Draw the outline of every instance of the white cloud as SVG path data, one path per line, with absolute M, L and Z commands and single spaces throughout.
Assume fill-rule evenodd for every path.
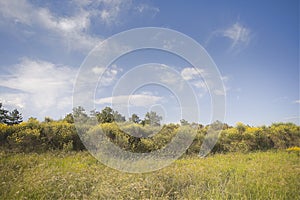
M 201 80 L 197 81 L 195 81 L 192 83 L 196 88 L 200 88 L 205 90 L 206 92 L 207 90 L 207 86 L 205 82 Z
M 72 100 L 73 86 L 76 78 L 77 70 L 68 66 L 57 65 L 52 63 L 40 60 L 33 60 L 25 58 L 18 64 L 9 68 L 12 75 L 8 76 L 2 76 L 0 80 L 0 86 L 12 89 L 10 93 L 1 94 L 0 101 L 7 105 L 24 109 L 27 115 L 34 115 L 38 114 L 39 117 L 49 116 L 58 117 L 58 113 L 62 113 L 71 112 L 72 106 Z M 106 86 L 115 81 L 117 75 L 121 69 L 117 69 L 115 65 L 105 71 L 101 80 L 100 84 Z
M 31 18 L 31 12 L 33 9 L 33 7 L 25 0 L 12 0 L 10 1 L 0 1 L 0 14 L 5 18 L 10 18 L 16 20 L 13 22 L 18 23 L 30 24 Z
M 206 45 L 215 37 L 224 37 L 230 40 L 231 41 L 230 50 L 234 50 L 237 52 L 242 49 L 240 48 L 248 45 L 253 35 L 251 30 L 247 27 L 238 22 L 235 23 L 224 29 L 219 29 L 212 32 L 206 42 L 205 41 Z
M 89 26 L 90 28 L 91 13 L 85 10 L 82 10 L 72 16 L 67 17 L 63 17 L 53 14 L 48 8 L 38 7 L 31 4 L 25 0 L 11 0 L 9 1 L 0 1 L 0 13 L 5 19 L 12 20 L 16 22 L 24 24 L 28 26 L 32 29 L 37 29 L 41 28 L 56 34 L 61 38 L 61 42 L 66 45 L 69 49 L 74 50 L 89 50 L 101 41 L 99 38 L 91 36 L 88 32 Z
M 180 75 L 174 73 L 169 71 L 161 71 L 164 72 L 160 74 L 160 78 L 161 82 L 166 84 L 169 85 L 178 85 L 178 86 L 182 85 L 182 81 Z
M 118 2 L 120 3 L 116 4 L 113 6 L 112 5 L 100 11 L 98 15 L 99 15 L 101 20 L 104 24 L 109 25 L 109 26 L 114 25 L 119 23 L 119 19 L 121 11 L 123 11 L 123 12 L 128 9 L 124 3 L 126 3 L 126 1 L 122 2 Z
M 142 94 L 126 95 L 117 96 L 104 98 L 99 99 L 94 102 L 97 104 L 109 104 L 126 105 L 139 106 L 143 107 L 156 104 L 160 101 L 163 100 L 163 97 L 161 97 L 149 94 L 143 93 Z
M 139 1 L 127 0 L 102 0 L 88 1 L 90 0 L 84 1 L 76 0 L 75 3 L 80 7 L 84 9 L 88 8 L 87 7 L 91 8 L 92 7 L 93 14 L 96 18 L 100 18 L 102 23 L 109 26 L 121 24 L 126 18 L 125 16 L 129 13 L 132 15 L 134 13 L 140 14 L 149 13 L 153 15 L 151 16 L 155 16 L 159 11 L 159 9 L 153 6 L 143 3 L 136 3 Z
M 100 17 L 103 23 L 110 26 L 113 25 L 118 25 L 126 18 L 122 17 L 128 13 L 132 14 L 137 12 L 139 14 L 149 13 L 153 16 L 155 16 L 159 11 L 159 9 L 153 6 L 146 4 L 140 3 L 142 4 L 138 4 L 132 0 L 97 0 L 98 4 L 103 5 L 103 9 L 98 12 L 98 14 Z
M 202 92 L 207 92 L 207 86 L 202 76 L 205 76 L 204 70 L 200 70 L 192 67 L 188 68 L 190 67 L 186 68 L 185 68 L 181 71 L 181 75 L 184 80 L 189 81 L 189 83 L 198 89 L 200 89 L 205 90 Z M 203 95 L 202 93 L 201 95 Z
M 92 70 L 93 73 L 97 75 L 101 75 L 105 70 L 105 68 L 104 67 L 100 67 L 96 66 L 98 67 L 93 67 Z
M 148 4 L 141 4 L 135 7 L 135 8 L 138 12 L 142 13 L 146 11 L 150 11 L 154 13 L 152 14 L 155 15 L 160 11 L 159 8 L 147 5 Z
M 147 106 L 155 104 L 162 100 L 163 98 L 158 96 L 143 94 L 138 94 L 136 95 L 130 95 L 129 100 L 130 105 L 139 106 Z
M 111 18 L 111 12 L 110 14 L 107 10 L 103 10 L 102 12 L 101 10 L 100 16 L 103 21 L 109 21 L 110 16 Z
M 250 29 L 244 26 L 237 22 L 226 29 L 222 31 L 221 30 L 222 36 L 229 38 L 232 42 L 231 47 L 234 47 L 241 44 L 248 44 L 250 40 L 250 33 L 251 33 Z
M 102 4 L 103 5 L 103 9 L 99 11 L 99 15 L 103 23 L 104 23 L 107 25 L 113 25 L 118 24 L 120 19 L 121 15 L 131 9 L 132 5 L 132 0 L 98 0 L 98 4 Z
M 60 42 L 66 46 L 70 50 L 89 51 L 97 44 L 103 40 L 103 39 L 90 33 L 91 24 L 93 24 L 92 20 L 98 24 L 99 20 L 101 24 L 112 25 L 120 24 L 120 20 L 126 19 L 125 15 L 132 12 L 137 12 L 141 13 L 150 12 L 158 12 L 158 9 L 146 4 L 133 4 L 133 0 L 97 0 L 93 1 L 89 0 L 76 0 L 68 3 L 69 8 L 68 16 L 62 15 L 52 12 L 48 7 L 44 6 L 44 7 L 35 5 L 27 0 L 11 0 L 7 1 L 0 1 L 0 18 L 8 20 L 8 24 L 12 22 L 17 25 L 20 24 L 26 25 L 32 30 L 37 30 L 37 32 L 44 30 L 49 31 L 61 38 Z M 139 11 L 135 11 L 138 6 Z
M 20 92 L 1 94 L 1 100 L 6 104 L 25 109 L 28 115 L 38 115 L 42 117 L 46 115 L 56 114 L 63 110 L 67 110 L 71 111 L 72 101 L 72 94 L 74 79 L 75 81 L 76 70 L 66 66 L 55 65 L 55 64 L 39 60 L 32 60 L 25 58 L 18 64 L 9 68 L 14 75 L 5 77 L 0 79 L 0 86 L 13 89 Z
M 221 90 L 217 89 L 212 92 L 216 95 L 220 95 L 225 96 L 226 94 L 226 88 L 225 90 Z
M 221 79 L 223 82 L 227 82 L 229 79 L 229 77 L 227 76 L 222 76 Z
M 293 102 L 295 103 L 300 104 L 300 100 L 296 100 L 296 101 Z
M 58 66 L 48 62 L 37 60 L 31 60 L 24 57 L 19 65 L 13 66 L 10 70 L 13 74 L 13 76 L 4 78 L 0 80 L 0 85 L 3 86 L 12 88 L 28 92 L 33 93 L 41 91 L 45 92 L 49 90 L 43 90 L 45 89 L 51 89 L 55 88 L 60 89 L 58 88 L 64 89 L 66 83 L 72 84 L 74 79 L 75 71 L 68 67 L 64 66 Z
M 203 70 L 197 71 L 199 70 L 195 68 L 191 68 L 187 67 L 182 70 L 181 73 L 182 78 L 187 81 L 194 87 L 195 87 L 200 97 L 204 96 L 209 90 L 208 85 L 213 86 L 214 84 L 210 79 L 206 80 L 208 74 Z M 224 91 L 220 89 L 215 89 L 210 92 L 212 92 L 216 95 L 225 95 L 228 90 L 230 89 L 227 85 L 229 78 L 228 76 L 220 76 L 221 79 L 225 85 L 224 86 L 225 91 Z
M 188 68 L 184 68 L 181 72 L 181 75 L 183 79 L 188 81 L 191 80 L 195 79 L 199 79 L 199 76 L 200 78 L 202 74 L 203 76 L 204 71 L 202 70 L 197 70 L 196 68 L 190 67 L 192 68 L 186 67 Z
M 98 83 L 102 86 L 107 86 L 112 84 L 116 79 L 118 74 L 123 71 L 123 69 L 119 67 L 115 66 L 117 65 L 112 65 L 111 67 L 106 69 L 105 67 L 101 67 L 99 66 L 92 68 L 92 72 L 96 75 L 101 76 L 101 79 L 99 79 L 100 83 Z
M 7 105 L 12 107 L 17 108 L 23 109 L 26 105 L 25 101 L 24 101 L 27 96 L 26 94 L 22 94 L 18 93 L 17 94 L 11 93 L 1 93 L 0 102 L 4 104 L 3 105 L 7 106 Z

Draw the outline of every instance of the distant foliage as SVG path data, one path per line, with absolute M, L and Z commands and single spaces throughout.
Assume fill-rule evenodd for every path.
M 151 125 L 154 126 L 160 126 L 162 118 L 162 117 L 157 114 L 156 112 L 150 111 L 151 112 L 147 112 L 145 116 L 144 123 L 145 124 Z
M 177 133 L 178 129 L 181 125 L 171 124 L 160 127 L 125 122 L 120 124 L 112 123 L 104 123 L 94 127 L 87 126 L 75 128 L 74 124 L 63 121 L 57 121 L 47 120 L 41 122 L 31 117 L 28 121 L 13 125 L 0 124 L 0 145 L 3 150 L 24 152 L 56 150 L 84 150 L 85 148 L 76 131 L 82 132 L 81 136 L 85 138 L 87 142 L 91 137 L 95 138 L 99 137 L 99 134 L 104 134 L 108 141 L 112 142 L 124 150 L 135 152 L 151 152 L 165 147 Z M 219 138 L 211 153 L 222 152 L 247 152 L 260 150 L 277 149 L 286 149 L 292 147 L 300 146 L 300 128 L 294 124 L 288 123 L 282 123 L 278 124 L 274 124 L 268 127 L 255 127 L 245 126 L 242 132 L 236 127 L 230 127 L 221 131 Z M 198 132 L 192 144 L 186 152 L 188 154 L 198 154 L 204 139 L 207 133 L 209 126 L 198 125 L 191 128 Z M 96 140 L 92 145 L 99 145 Z
M 29 118 L 26 122 L 22 122 L 21 114 L 16 110 L 9 112 L 2 108 L 2 104 L 0 104 L 0 115 L 1 119 L 0 128 L 0 148 L 5 151 L 28 152 L 39 152 L 53 150 L 63 150 L 67 151 L 76 150 L 85 150 L 82 140 L 91 148 L 97 148 L 101 145 L 106 144 L 113 143 L 120 148 L 132 152 L 151 152 L 166 147 L 177 134 L 180 130 L 186 133 L 195 133 L 195 137 L 191 145 L 185 152 L 189 155 L 198 154 L 209 130 L 220 130 L 219 137 L 217 142 L 211 152 L 214 153 L 263 151 L 271 149 L 288 149 L 292 147 L 296 148 L 300 146 L 300 127 L 292 123 L 275 123 L 270 126 L 252 127 L 239 122 L 233 127 L 217 121 L 208 126 L 204 126 L 200 124 L 190 123 L 183 119 L 177 124 L 171 124 L 160 126 L 162 118 L 154 112 L 148 112 L 142 121 L 135 113 L 126 122 L 124 116 L 109 107 L 104 108 L 101 112 L 93 111 L 88 115 L 82 107 L 73 108 L 73 114 L 68 114 L 64 119 L 56 121 L 48 117 L 42 122 L 34 118 Z M 185 143 L 187 134 L 183 137 L 179 141 Z M 75 126 L 74 121 L 80 120 L 80 125 Z M 96 121 L 90 123 L 92 118 Z M 92 125 L 98 122 L 98 125 Z
M 7 110 L 3 108 L 2 103 L 0 103 L 0 123 L 10 125 L 18 124 L 22 122 L 23 121 L 22 114 L 16 109 L 14 109 L 14 110 L 10 112 Z
M 30 118 L 27 122 L 23 122 L 19 124 L 11 126 L 5 125 L 0 125 L 0 139 L 1 147 L 5 150 L 21 152 L 33 152 L 31 151 L 41 152 L 49 150 L 62 150 L 67 144 L 69 150 L 83 150 L 84 147 L 77 133 L 74 125 L 63 121 L 40 122 L 34 118 Z M 72 147 L 69 146 L 72 144 Z

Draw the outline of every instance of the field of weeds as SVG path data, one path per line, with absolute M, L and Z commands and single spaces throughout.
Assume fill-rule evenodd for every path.
M 117 171 L 103 165 L 88 153 L 88 152 L 51 152 L 41 154 L 31 153 L 0 153 L 0 199 L 297 199 L 300 195 L 299 189 L 300 185 L 299 179 L 300 175 L 300 160 L 299 155 L 283 151 L 269 152 L 216 154 L 206 158 L 186 157 L 178 160 L 166 168 L 154 172 L 141 174 L 131 174 Z

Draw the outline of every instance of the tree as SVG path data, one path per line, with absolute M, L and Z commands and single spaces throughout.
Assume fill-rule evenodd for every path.
M 241 135 L 243 132 L 245 132 L 246 128 L 246 127 L 243 123 L 239 122 L 236 123 L 236 128 Z
M 92 118 L 96 118 L 98 116 L 96 115 L 100 113 L 94 109 L 90 111 L 90 115 Z
M 183 119 L 180 120 L 181 126 L 185 126 L 190 124 L 189 123 L 187 120 Z
M 84 123 L 88 121 L 89 118 L 87 114 L 86 113 L 84 108 L 80 106 L 79 106 L 75 108 L 73 108 L 73 118 L 77 121 L 81 122 L 81 123 L 85 122 Z
M 10 112 L 2 107 L 2 103 L 0 103 L 0 123 L 3 123 L 8 125 L 12 125 L 21 123 L 23 121 L 22 116 L 22 114 L 16 109 L 14 109 L 14 110 Z
M 0 123 L 2 123 L 6 124 L 8 112 L 10 111 L 4 109 L 2 106 L 2 103 L 0 103 Z
M 12 125 L 21 123 L 23 121 L 22 114 L 16 109 L 15 108 L 12 112 L 11 111 L 7 117 L 6 123 L 9 125 Z
M 138 116 L 137 114 L 132 114 L 131 118 L 129 118 L 129 122 L 130 121 L 134 123 L 140 123 L 141 121 L 141 120 Z
M 71 113 L 67 114 L 64 118 L 63 121 L 67 121 L 66 122 L 71 124 L 74 123 L 74 118 L 72 114 L 73 113 Z
M 223 130 L 228 130 L 226 129 L 233 128 L 231 126 L 226 123 L 223 123 Z
M 118 111 L 114 111 L 113 109 L 109 107 L 105 107 L 100 113 L 98 112 L 96 112 L 96 116 L 99 123 L 110 123 L 115 121 L 116 122 L 124 122 L 126 121 L 125 116 L 122 116 Z
M 152 111 L 151 112 L 147 112 L 145 116 L 145 120 L 144 118 L 145 122 L 143 123 L 148 124 L 154 126 L 160 126 L 160 123 L 162 119 L 163 118 L 156 113 L 157 112 Z
M 216 130 L 219 131 L 223 129 L 223 123 L 221 121 L 217 120 L 215 121 L 209 125 L 212 130 Z
M 126 120 L 125 116 L 123 116 L 117 111 L 113 111 L 113 120 L 116 122 L 125 122 Z
M 44 120 L 45 123 L 49 123 L 55 121 L 53 119 L 49 117 L 45 117 Z
M 110 123 L 114 121 L 113 111 L 112 108 L 108 107 L 106 107 L 99 113 L 97 113 L 97 119 L 99 123 Z

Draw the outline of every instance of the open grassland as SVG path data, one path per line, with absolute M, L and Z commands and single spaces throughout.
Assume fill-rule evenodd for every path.
M 300 195 L 300 157 L 296 154 L 283 151 L 273 152 L 268 152 L 216 154 L 203 159 L 196 157 L 186 157 L 161 170 L 144 174 L 131 174 L 120 172 L 102 165 L 87 152 L 51 152 L 39 154 L 34 153 L 24 154 L 0 153 L 0 199 L 299 199 Z

